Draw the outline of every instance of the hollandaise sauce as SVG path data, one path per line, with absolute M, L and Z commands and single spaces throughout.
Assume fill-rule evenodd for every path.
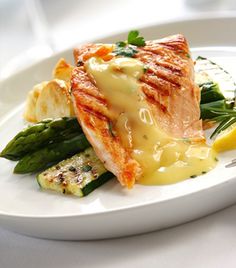
M 104 61 L 100 58 L 92 57 L 85 64 L 86 71 L 94 78 L 98 87 L 107 99 L 110 106 L 109 108 L 114 116 L 114 128 L 117 134 L 121 139 L 123 146 L 129 150 L 133 158 L 139 163 L 143 172 L 137 183 L 149 185 L 174 183 L 188 178 L 197 176 L 205 173 L 212 169 L 216 164 L 216 153 L 208 146 L 204 142 L 200 143 L 195 143 L 185 139 L 178 139 L 169 135 L 159 127 L 157 120 L 145 98 L 145 96 L 141 89 L 141 85 L 139 80 L 144 73 L 144 67 L 143 63 L 136 59 L 123 57 L 113 59 L 109 61 Z

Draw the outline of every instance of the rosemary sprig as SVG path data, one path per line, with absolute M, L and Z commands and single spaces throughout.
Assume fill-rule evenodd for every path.
M 212 120 L 217 122 L 221 122 L 219 124 L 211 135 L 210 138 L 212 138 L 217 135 L 222 131 L 226 129 L 236 122 L 236 110 L 234 109 L 225 109 L 209 107 L 210 108 L 205 108 L 207 109 L 216 115 L 216 116 L 211 119 Z

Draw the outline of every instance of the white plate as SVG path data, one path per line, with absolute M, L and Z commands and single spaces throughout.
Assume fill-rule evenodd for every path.
M 235 168 L 225 168 L 225 164 L 236 156 L 236 152 L 232 151 L 221 155 L 219 164 L 214 170 L 205 175 L 176 184 L 165 186 L 144 186 L 136 185 L 133 190 L 126 190 L 114 181 L 108 183 L 85 198 L 79 199 L 74 197 L 45 192 L 40 190 L 33 176 L 19 176 L 12 174 L 14 163 L 4 159 L 0 159 L 0 225 L 17 232 L 37 237 L 57 239 L 94 239 L 116 237 L 151 231 L 175 225 L 203 216 L 228 206 L 236 201 L 236 183 Z M 236 63 L 236 38 L 235 33 L 236 17 L 220 17 L 216 18 L 204 18 L 181 21 L 148 27 L 140 30 L 147 39 L 159 38 L 170 34 L 181 33 L 185 34 L 193 50 L 194 55 L 208 56 L 225 66 L 236 79 L 236 72 L 233 67 Z M 64 57 L 72 62 L 72 50 L 68 50 L 41 62 L 13 76 L 2 83 L 0 90 L 0 127 L 1 149 L 23 126 L 22 113 L 24 100 L 28 90 L 36 83 L 50 78 L 52 68 L 60 57 Z M 94 41 L 109 42 L 123 40 L 127 33 Z

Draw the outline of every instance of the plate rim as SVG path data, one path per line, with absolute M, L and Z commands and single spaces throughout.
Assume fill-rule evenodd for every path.
M 145 209 L 146 207 L 153 206 L 160 204 L 162 205 L 168 202 L 173 202 L 178 199 L 182 197 L 187 199 L 190 195 L 194 195 L 200 193 L 198 192 L 204 193 L 202 192 L 212 190 L 220 185 L 222 185 L 232 181 L 232 180 L 236 180 L 236 175 L 233 177 L 229 177 L 225 180 L 223 182 L 216 184 L 210 186 L 212 187 L 205 187 L 205 186 L 197 190 L 198 191 L 189 192 L 185 194 L 174 196 L 174 197 L 158 201 L 151 201 L 142 204 L 132 205 L 127 205 L 124 207 L 111 209 L 103 210 L 105 211 L 92 212 L 76 214 L 56 215 L 33 215 L 33 214 L 29 216 L 17 213 L 5 213 L 1 211 L 0 212 L 0 218 L 3 217 L 11 218 L 34 219 L 53 219 L 53 220 L 61 218 L 91 217 L 101 215 L 101 216 L 108 213 L 110 214 L 117 213 L 125 211 L 132 209 Z M 152 187 L 156 187 L 154 186 L 149 186 Z
M 199 12 L 201 13 L 187 15 L 184 17 L 175 18 L 171 19 L 167 19 L 159 22 L 142 24 L 137 26 L 138 27 L 140 32 L 149 28 L 160 27 L 165 25 L 169 25 L 177 23 L 189 21 L 193 22 L 198 21 L 206 21 L 218 19 L 222 20 L 229 19 L 235 19 L 236 21 L 236 10 L 234 11 L 229 11 Z M 68 47 L 59 51 L 54 52 L 50 55 L 37 61 L 22 68 L 18 71 L 14 72 L 8 76 L 7 76 L 2 79 L 0 79 L 0 84 L 5 83 L 9 80 L 22 73 L 40 64 L 48 59 L 56 57 L 63 53 L 66 53 L 74 49 L 76 45 L 82 44 L 88 42 L 96 42 L 102 39 L 109 38 L 107 37 L 113 38 L 120 35 L 127 35 L 127 30 L 121 30 L 111 34 L 104 34 L 100 36 L 95 37 L 94 39 L 92 38 L 81 39 L 81 41 L 74 43 Z

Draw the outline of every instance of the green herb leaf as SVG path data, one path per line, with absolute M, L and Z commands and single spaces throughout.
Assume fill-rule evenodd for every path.
M 115 135 L 113 129 L 113 125 L 111 121 L 109 121 L 108 124 L 108 130 L 111 136 L 114 137 L 115 137 Z
M 138 51 L 135 47 L 145 46 L 145 41 L 143 37 L 139 36 L 139 31 L 135 30 L 131 31 L 130 31 L 128 35 L 128 39 L 126 42 L 122 41 L 117 42 L 116 45 L 115 50 L 112 52 L 116 55 L 128 57 L 134 57 L 134 56 Z
M 231 117 L 227 117 L 229 118 L 224 119 L 218 126 L 211 135 L 210 138 L 212 138 L 217 135 L 221 132 L 229 127 L 236 122 L 236 118 Z
M 113 51 L 116 55 L 128 57 L 132 57 L 138 52 L 134 47 L 130 46 L 122 47 L 124 46 L 119 47 L 121 46 L 116 46 L 116 49 Z
M 130 43 L 137 38 L 139 34 L 139 31 L 137 30 L 131 30 L 128 35 L 128 43 L 132 44 Z
M 147 72 L 149 67 L 146 65 L 144 65 L 143 70 L 145 74 Z
M 145 41 L 143 37 L 139 36 L 139 31 L 135 30 L 131 31 L 130 31 L 128 35 L 128 44 L 134 45 L 139 47 L 141 46 L 145 46 Z
M 207 109 L 212 113 L 216 115 L 216 116 L 211 119 L 212 120 L 217 122 L 221 122 L 219 124 L 211 135 L 210 138 L 212 138 L 217 135 L 222 131 L 226 129 L 236 122 L 236 110 L 234 109 L 230 110 L 230 109 L 219 108 L 209 107 L 205 109 Z
M 121 42 L 117 42 L 116 45 L 117 47 L 121 48 L 126 46 L 128 44 L 126 42 L 120 41 Z

